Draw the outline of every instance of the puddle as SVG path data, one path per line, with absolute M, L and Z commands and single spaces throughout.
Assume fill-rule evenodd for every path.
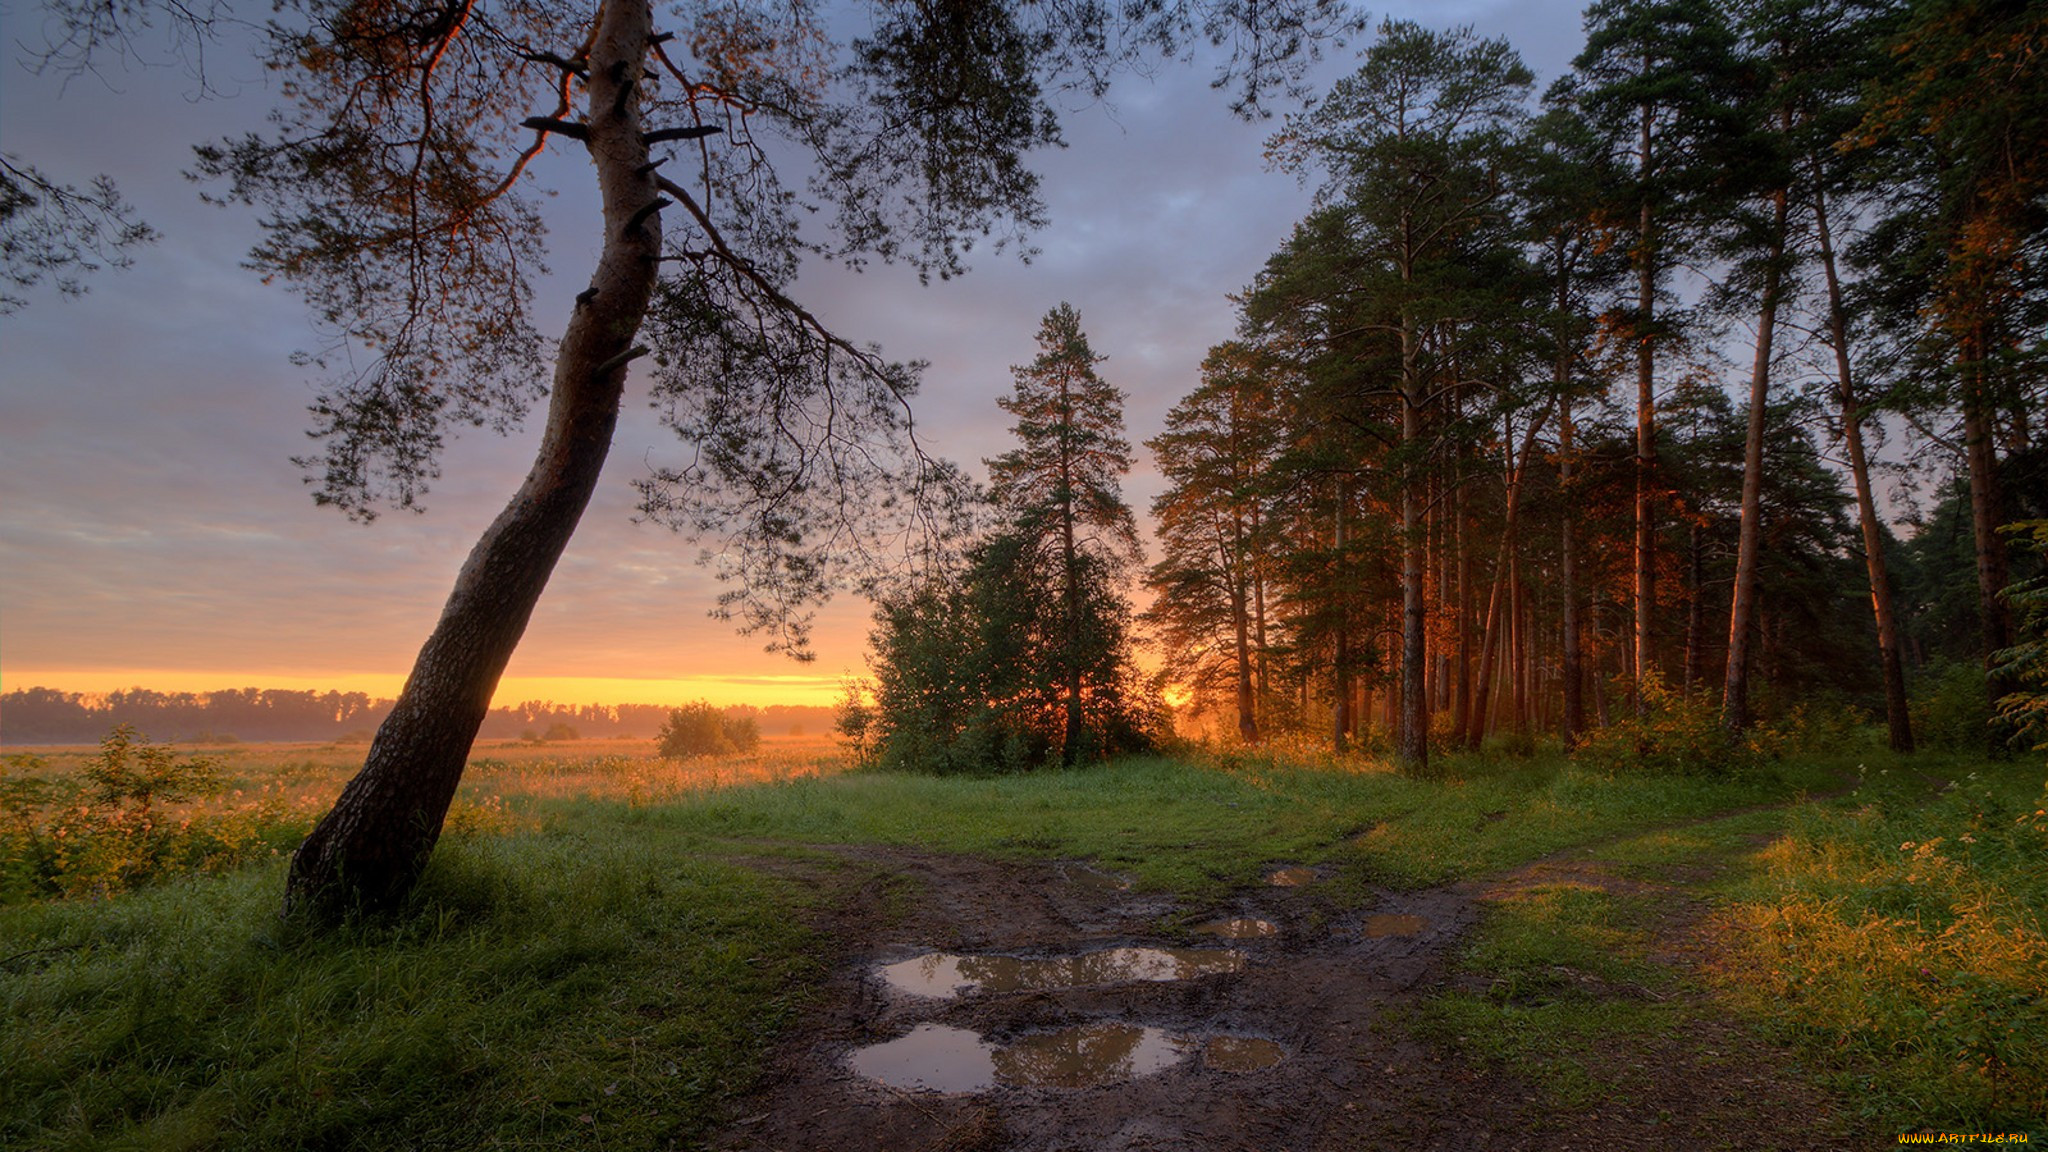
M 1239 1036 L 1217 1036 L 1209 1039 L 1203 1046 L 1202 1059 L 1205 1067 L 1216 1070 L 1237 1073 L 1257 1071 L 1275 1066 L 1284 1059 L 1285 1052 L 1277 1043 L 1263 1038 Z
M 1082 887 L 1100 891 L 1128 891 L 1133 886 L 1130 878 L 1099 870 L 1086 865 L 1063 865 L 1061 871 L 1066 880 Z
M 1244 939 L 1267 938 L 1278 934 L 1278 926 L 1266 920 L 1250 918 L 1235 918 L 1214 920 L 1195 925 L 1192 929 L 1193 933 L 1211 935 L 1228 939 Z
M 1303 886 L 1314 882 L 1319 877 L 1313 868 L 1298 866 L 1281 868 L 1269 873 L 1267 879 L 1271 885 L 1285 887 Z
M 1204 1067 L 1227 1072 L 1251 1072 L 1271 1067 L 1284 1060 L 1284 1051 L 1274 1042 L 1257 1037 L 1217 1036 L 1204 1040 L 1154 1028 L 1116 1022 L 1102 1022 L 1024 1037 L 999 1049 L 973 1031 L 931 1023 L 920 1024 L 903 1037 L 854 1051 L 848 1059 L 854 1073 L 893 1087 L 951 1093 L 984 1092 L 998 1086 L 1077 1089 L 1114 1084 L 1164 1071 L 1199 1053 Z
M 1107 1021 L 1028 1037 L 994 1053 L 995 1076 L 1001 1083 L 1021 1087 L 1085 1088 L 1116 1083 L 1158 1072 L 1186 1060 L 1198 1046 L 1196 1041 L 1157 1029 Z
M 1430 922 L 1422 916 L 1399 914 L 1378 914 L 1367 917 L 1364 926 L 1365 935 L 1374 938 L 1417 935 L 1430 927 Z
M 942 1092 L 971 1092 L 985 1090 L 995 1084 L 995 1049 L 972 1031 L 926 1022 L 898 1039 L 856 1050 L 850 1057 L 851 1068 L 861 1076 L 890 1086 Z
M 964 956 L 947 953 L 930 953 L 879 968 L 880 977 L 893 989 L 920 997 L 951 998 L 975 992 L 1049 991 L 1115 983 L 1178 981 L 1243 970 L 1246 956 L 1235 950 L 1122 947 L 1074 956 L 1034 958 L 999 956 Z

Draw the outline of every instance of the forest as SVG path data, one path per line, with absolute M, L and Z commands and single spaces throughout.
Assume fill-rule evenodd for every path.
M 1045 317 L 1038 361 L 1015 369 L 1016 450 L 988 462 L 987 526 L 878 612 L 874 735 L 893 763 L 1013 767 L 1131 744 L 1169 699 L 1247 744 L 1284 732 L 1390 750 L 1414 770 L 1437 748 L 1623 741 L 1660 760 L 1659 724 L 1691 770 L 1711 769 L 1775 724 L 1858 712 L 1884 723 L 1895 751 L 1926 743 L 2004 748 L 2024 728 L 2041 684 L 2040 543 L 2048 511 L 2048 455 L 2032 437 L 2048 401 L 2043 375 L 2048 108 L 2041 85 L 2008 78 L 2042 39 L 2042 20 L 2019 7 L 1797 2 L 1595 4 L 1574 69 L 1540 93 L 1511 45 L 1473 32 L 1383 22 L 1356 71 L 1270 136 L 1270 162 L 1317 184 L 1316 208 L 1235 299 L 1241 321 L 1147 447 L 1169 487 L 1155 502 L 1157 557 L 1145 567 L 1116 481 L 1132 467 L 1120 405 L 1070 307 Z M 1130 659 L 1142 635 L 1159 669 L 1144 686 Z M 1132 617 L 1131 579 L 1142 579 L 1151 607 Z M 1727 755 L 1703 735 L 1718 720 Z

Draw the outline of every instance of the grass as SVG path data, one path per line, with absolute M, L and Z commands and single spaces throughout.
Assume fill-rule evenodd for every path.
M 798 1008 L 819 964 L 801 923 L 809 895 L 744 867 L 675 856 L 654 836 L 549 833 L 445 843 L 420 894 L 402 916 L 330 935 L 283 939 L 273 918 L 281 877 L 276 868 L 251 869 L 225 879 L 173 883 L 111 901 L 19 907 L 0 913 L 0 937 L 22 947 L 3 975 L 6 1044 L 0 1058 L 0 1144 L 10 1148 L 662 1148 L 694 1140 L 747 1083 L 768 1042 Z
M 1842 764 L 1793 759 L 1735 779 L 1612 777 L 1556 758 L 1445 758 L 1445 779 L 1418 782 L 1373 761 L 1288 753 L 1140 759 L 1078 770 L 989 779 L 911 777 L 849 771 L 819 740 L 769 743 L 754 757 L 682 763 L 652 760 L 650 743 L 479 747 L 458 802 L 459 818 L 405 912 L 321 937 L 286 938 L 274 916 L 283 862 L 269 857 L 219 875 L 175 876 L 122 895 L 12 903 L 0 917 L 0 1147 L 17 1148 L 673 1147 L 699 1144 L 753 1081 L 767 1050 L 835 959 L 807 926 L 836 889 L 829 845 L 880 844 L 1002 857 L 1086 859 L 1193 904 L 1253 882 L 1277 863 L 1320 865 L 1327 900 L 1366 902 L 1378 886 L 1414 887 L 1500 872 L 1570 846 L 1596 845 L 1614 869 L 1653 877 L 1702 856 L 1735 859 L 1792 819 L 1777 809 L 1696 822 L 1837 787 Z M 1594 1099 L 1605 1073 L 1583 1056 L 1603 1037 L 1668 1033 L 1670 976 L 1643 957 L 1656 910 L 1626 892 L 1553 890 L 1501 905 L 1464 961 L 1488 990 L 1439 1004 L 1421 1024 L 1447 1041 L 1552 1070 L 1545 1089 L 1567 1104 Z M 360 748 L 227 748 L 225 770 L 242 792 L 298 796 L 284 809 L 317 811 L 354 766 Z M 1848 827 L 1876 835 L 1871 785 L 1803 825 L 1819 853 Z M 2043 903 L 2017 858 L 1991 885 L 2038 914 Z M 1759 888 L 1730 902 L 1731 914 L 1793 900 Z M 1884 778 L 1902 820 L 1918 797 Z M 760 866 L 776 855 L 802 858 L 800 868 Z M 1813 890 L 1815 907 L 1839 908 L 1838 897 Z
M 2038 764 L 1960 762 L 1948 765 L 1893 766 L 1866 773 L 1856 794 L 1840 805 L 1794 813 L 1786 834 L 1758 855 L 1753 868 L 1733 887 L 1716 923 L 1731 945 L 1724 967 L 1723 994 L 1752 1016 L 1814 1055 L 1833 1087 L 1859 1101 L 1864 1113 L 1901 1126 L 1968 1131 L 2048 1131 L 2048 796 Z
M 1824 802 L 1745 813 L 1600 844 L 1586 856 L 1607 881 L 1587 886 L 1566 878 L 1500 894 L 1461 959 L 1465 986 L 1435 999 L 1417 1022 L 1426 1033 L 1523 1076 L 1560 1108 L 1583 1109 L 1628 1086 L 1614 1055 L 1662 1039 L 1681 1044 L 1689 1021 L 1734 1015 L 1786 1045 L 1866 1124 L 1879 1131 L 2044 1132 L 2048 1127 L 2048 805 L 2038 766 L 1925 755 L 1912 759 L 1871 757 L 1852 791 Z M 1676 984 L 1669 968 L 1646 962 L 1674 892 L 1709 900 L 1703 922 L 1713 943 L 1700 982 Z

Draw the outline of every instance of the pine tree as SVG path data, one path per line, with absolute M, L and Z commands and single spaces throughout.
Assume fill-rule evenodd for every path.
M 1120 478 L 1129 470 L 1131 447 L 1123 435 L 1123 394 L 1098 375 L 1094 366 L 1102 360 L 1089 345 L 1077 311 L 1064 301 L 1043 318 L 1038 336 L 1039 354 L 1030 365 L 1013 367 L 1013 391 L 998 404 L 1013 417 L 1017 447 L 989 462 L 992 503 L 1012 525 L 1011 531 L 1051 557 L 1049 568 L 1061 607 L 1059 643 L 1048 654 L 1063 690 L 1062 763 L 1074 764 L 1086 741 L 1088 676 L 1094 653 L 1088 611 L 1094 583 L 1119 581 L 1141 557 L 1134 518 L 1121 496 Z
M 1168 413 L 1165 432 L 1147 442 L 1169 487 L 1152 504 L 1164 555 L 1146 576 L 1158 599 L 1146 618 L 1157 632 L 1165 652 L 1165 673 L 1192 684 L 1198 708 L 1225 694 L 1233 700 L 1239 737 L 1248 745 L 1260 742 L 1259 707 L 1264 688 L 1264 607 L 1269 552 L 1277 545 L 1265 487 L 1280 444 L 1280 415 L 1273 380 L 1278 366 L 1249 345 L 1230 341 L 1212 348 L 1202 367 L 1203 383 Z
M 1315 164 L 1330 173 L 1323 196 L 1342 217 L 1358 256 L 1350 291 L 1374 301 L 1372 328 L 1392 359 L 1391 387 L 1398 405 L 1398 484 L 1402 541 L 1402 647 L 1398 755 L 1407 769 L 1422 770 L 1428 761 L 1428 710 L 1425 692 L 1428 620 L 1425 579 L 1428 461 L 1448 419 L 1441 408 L 1479 335 L 1464 328 L 1465 317 L 1506 313 L 1500 290 L 1516 291 L 1516 276 L 1500 277 L 1510 202 L 1503 172 L 1533 76 L 1505 41 L 1479 39 L 1467 28 L 1439 34 L 1408 22 L 1387 21 L 1355 74 L 1337 83 L 1328 99 L 1307 115 L 1291 118 L 1280 141 L 1297 165 Z

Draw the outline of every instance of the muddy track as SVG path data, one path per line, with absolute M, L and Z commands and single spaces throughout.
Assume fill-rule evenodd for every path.
M 1181 1150 L 1470 1149 L 1865 1148 L 1869 1141 L 1840 1136 L 1839 1103 L 1824 1099 L 1733 1022 L 1688 1012 L 1679 1030 L 1630 1049 L 1595 1053 L 1587 1071 L 1614 1093 L 1575 1112 L 1556 1113 L 1510 1074 L 1473 1064 L 1411 1034 L 1408 1022 L 1423 999 L 1456 983 L 1455 951 L 1486 905 L 1546 883 L 1569 881 L 1670 898 L 1654 959 L 1688 969 L 1710 950 L 1698 937 L 1700 901 L 1682 887 L 1611 876 L 1577 848 L 1502 875 L 1412 892 L 1388 892 L 1358 908 L 1338 908 L 1313 884 L 1251 888 L 1209 906 L 1184 909 L 1163 895 L 1130 891 L 1080 862 L 1010 862 L 865 846 L 840 849 L 839 893 L 823 926 L 841 958 L 813 1009 L 780 1047 L 763 1083 L 714 1145 L 727 1150 Z M 853 1071 L 853 1053 L 939 1027 L 1007 1052 L 1087 1024 L 1150 1029 L 1181 1044 L 1186 1057 L 1146 1076 L 1120 1077 L 1114 1055 L 1095 1060 L 1096 1087 L 1065 1087 L 1012 1079 L 972 1092 L 939 1092 L 878 1082 Z M 1057 958 L 1139 946 L 1241 950 L 1240 968 L 1193 979 L 969 992 L 949 999 L 905 994 L 877 975 L 882 966 L 934 952 Z M 1243 1072 L 1216 1067 L 1202 1044 L 1215 1036 L 1270 1040 L 1284 1056 L 1276 1065 Z M 1225 940 L 1186 931 L 1199 918 L 1256 918 L 1274 926 L 1272 935 Z M 1597 988 L 1594 995 L 1635 996 L 1640 988 Z

